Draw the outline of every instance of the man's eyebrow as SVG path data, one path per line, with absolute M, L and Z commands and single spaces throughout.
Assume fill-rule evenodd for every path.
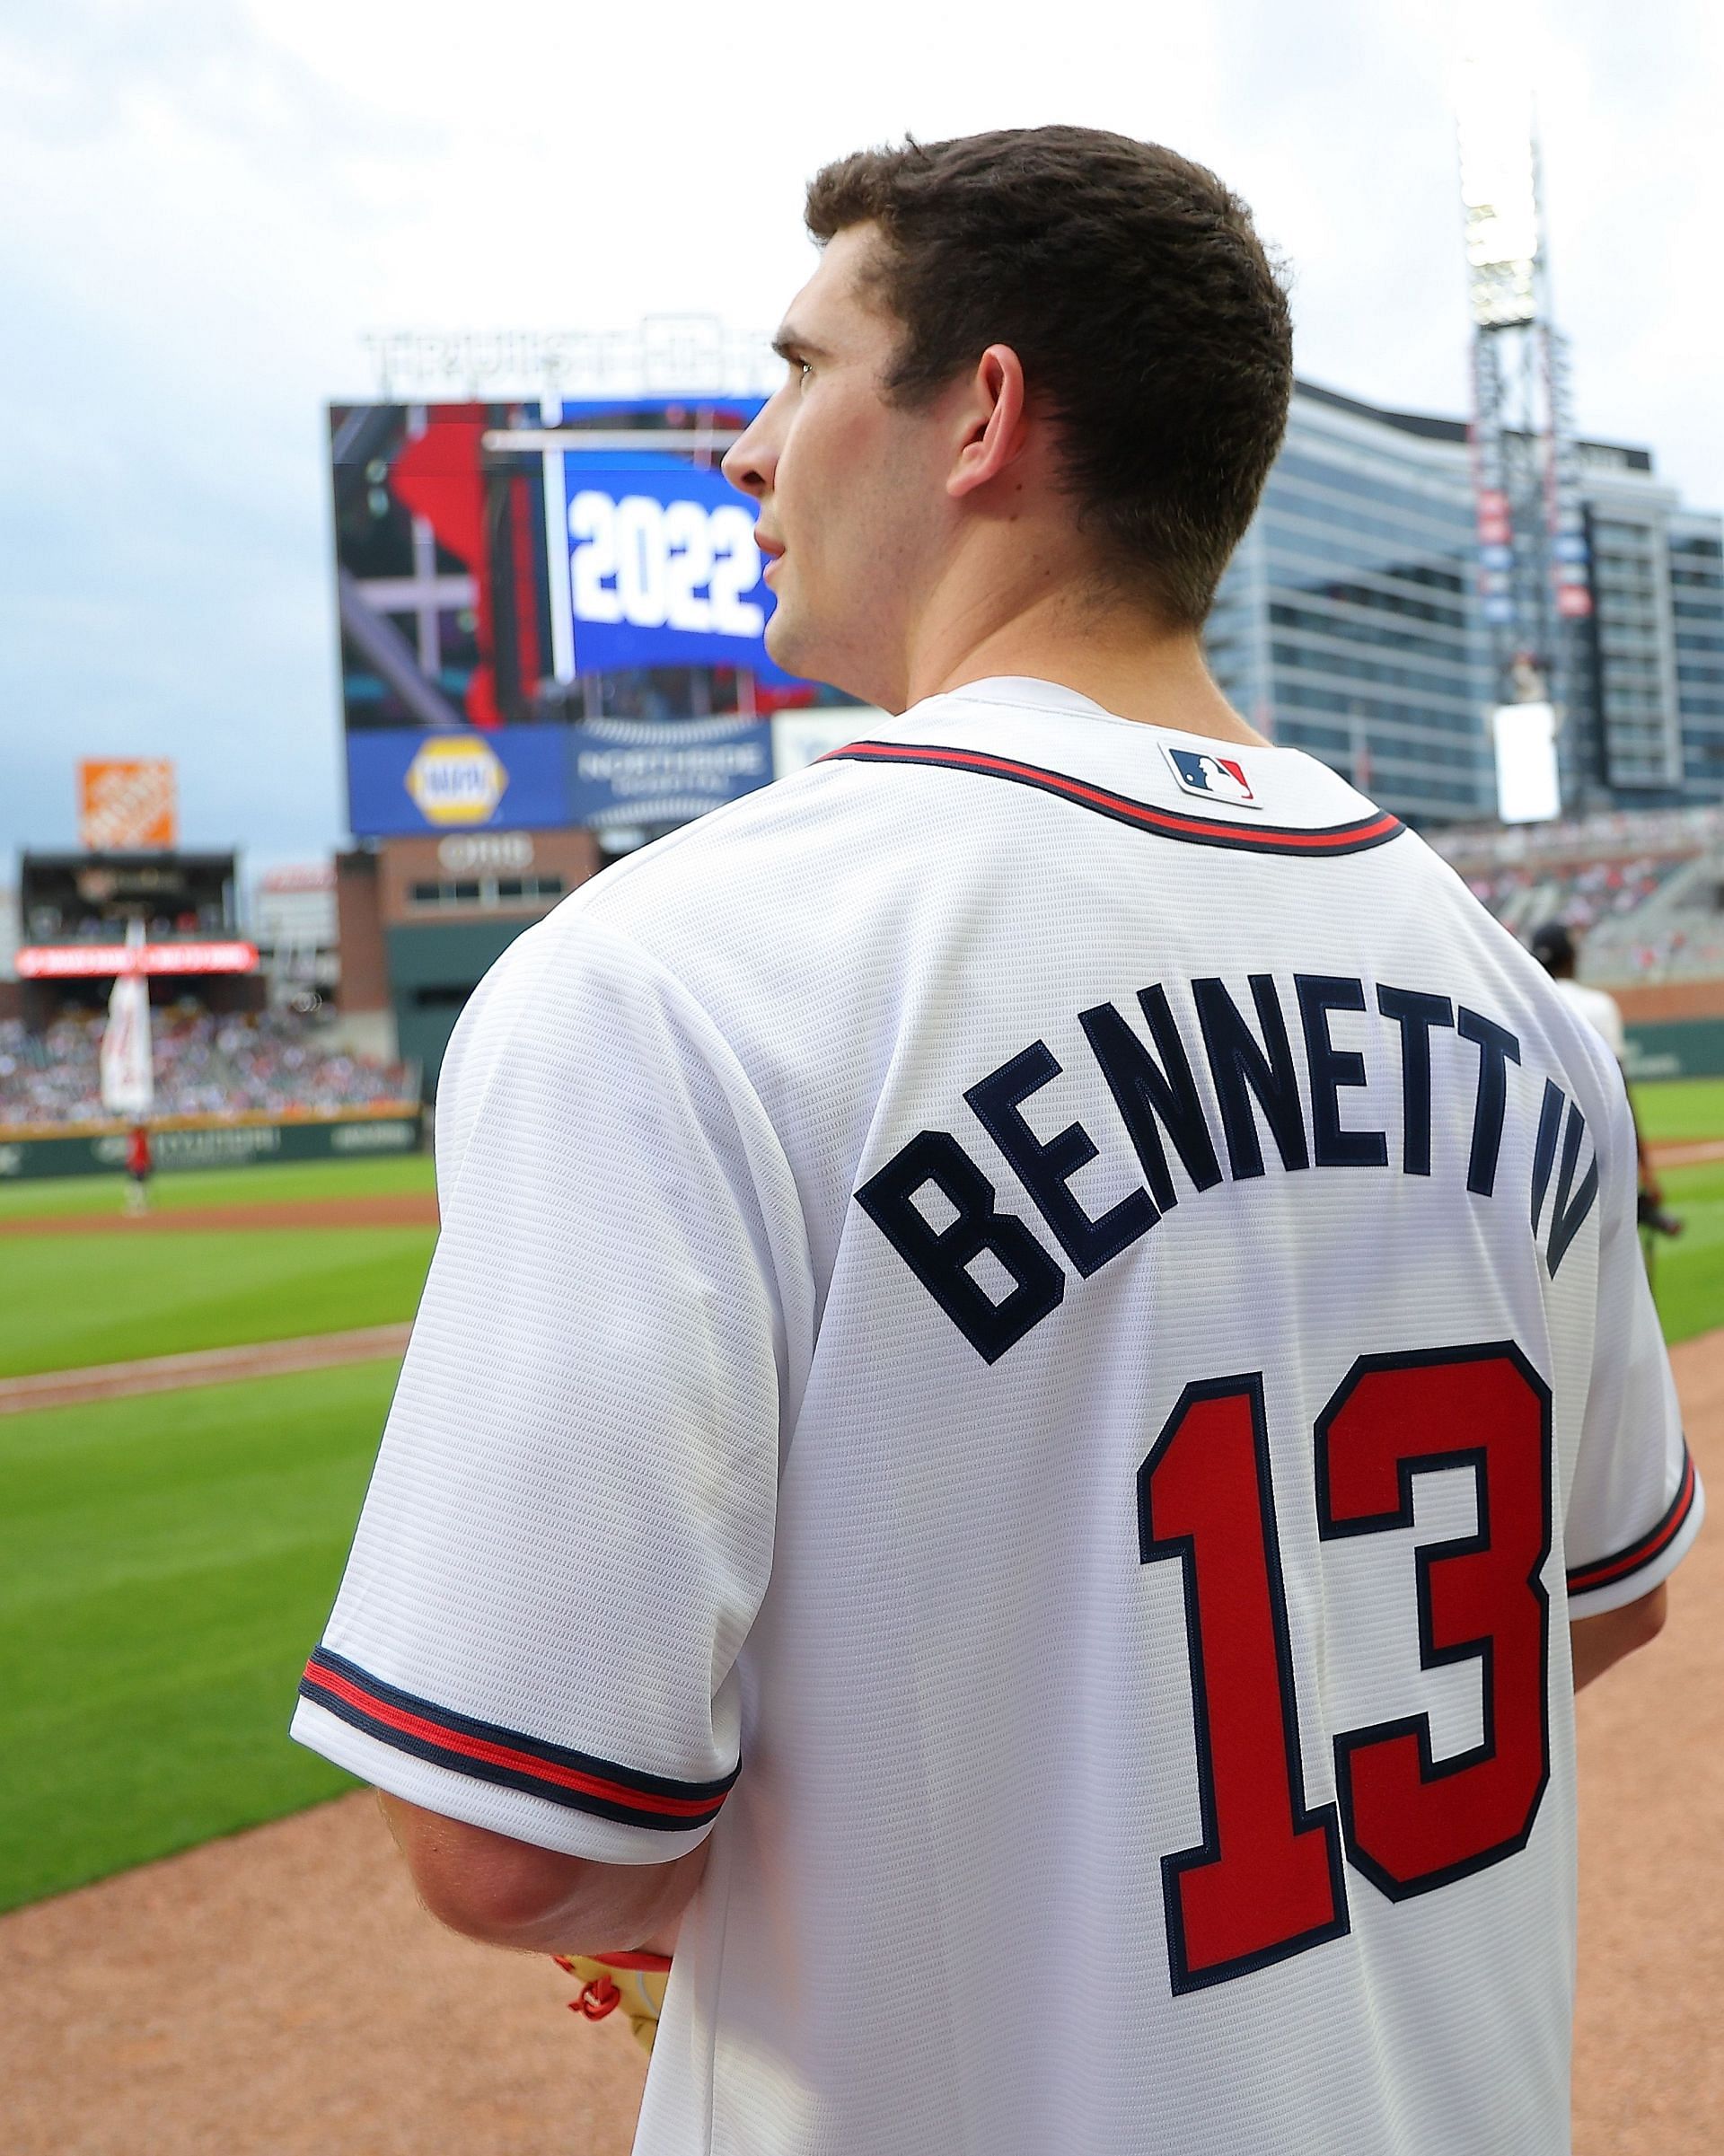
M 788 363 L 796 358 L 828 358 L 831 354 L 804 336 L 794 325 L 786 324 L 772 340 L 771 348 L 776 355 Z

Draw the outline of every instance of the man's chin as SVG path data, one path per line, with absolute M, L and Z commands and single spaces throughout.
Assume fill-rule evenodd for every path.
M 807 638 L 797 634 L 796 622 L 787 616 L 787 610 L 780 603 L 767 624 L 764 635 L 765 649 L 774 664 L 786 673 L 802 679 L 816 680 L 822 678 L 815 670 L 816 656 Z
M 787 674 L 855 696 L 862 703 L 874 700 L 853 681 L 844 678 L 850 668 L 840 652 L 821 645 L 818 638 L 781 603 L 767 624 L 764 638 L 766 651 L 775 664 Z

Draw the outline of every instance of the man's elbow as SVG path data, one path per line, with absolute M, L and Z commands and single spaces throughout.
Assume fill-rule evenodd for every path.
M 1652 1592 L 1629 1606 L 1621 1613 L 1627 1621 L 1626 1625 L 1630 1644 L 1626 1651 L 1632 1651 L 1649 1643 L 1664 1629 L 1667 1616 L 1667 1590 L 1661 1582 Z
M 572 1876 L 562 1877 L 554 1890 L 530 1866 L 515 1870 L 502 1867 L 453 1870 L 410 1865 L 415 1888 L 426 1910 L 444 1926 L 472 1940 L 500 1947 L 532 1947 L 545 1926 L 571 1900 L 576 1883 Z
M 1649 1643 L 1664 1627 L 1667 1613 L 1667 1590 L 1662 1582 L 1647 1595 L 1605 1615 L 1575 1620 L 1570 1626 L 1572 1664 L 1575 1690 L 1579 1690 L 1623 1659 Z
M 452 1931 L 480 1942 L 506 1947 L 532 1945 L 544 1926 L 573 1901 L 588 1868 L 585 1860 L 552 1852 L 433 1815 L 383 1794 L 382 1803 L 419 1898 L 429 1914 Z

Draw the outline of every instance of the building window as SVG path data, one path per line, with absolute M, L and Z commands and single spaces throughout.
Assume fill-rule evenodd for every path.
M 555 876 L 528 876 L 413 882 L 409 888 L 409 903 L 417 909 L 473 908 L 488 909 L 559 900 L 565 894 L 565 879 Z

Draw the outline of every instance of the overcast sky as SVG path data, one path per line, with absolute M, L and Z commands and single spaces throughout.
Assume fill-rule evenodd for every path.
M 802 182 L 825 159 L 862 144 L 1065 119 L 1156 137 L 1216 167 L 1291 263 L 1300 372 L 1371 401 L 1463 413 L 1467 331 L 1454 149 L 1455 5 L 1422 0 L 1225 0 L 937 9 L 914 0 L 726 14 L 676 0 L 645 8 L 496 0 L 473 12 L 364 0 L 57 0 L 0 18 L 0 413 L 6 479 L 0 495 L 0 880 L 10 881 L 15 848 L 74 843 L 74 761 L 85 753 L 167 753 L 179 761 L 185 842 L 243 846 L 252 867 L 327 853 L 343 825 L 322 402 L 376 392 L 360 337 L 376 328 L 578 328 L 630 325 L 646 312 L 714 312 L 741 328 L 770 328 L 813 262 L 799 225 Z M 1660 471 L 1700 506 L 1724 506 L 1719 91 L 1724 84 L 1724 13 L 1704 0 L 1526 0 L 1525 31 L 1535 57 L 1556 312 L 1571 336 L 1581 430 L 1649 444 Z M 1499 0 L 1485 18 L 1501 36 L 1516 8 Z

